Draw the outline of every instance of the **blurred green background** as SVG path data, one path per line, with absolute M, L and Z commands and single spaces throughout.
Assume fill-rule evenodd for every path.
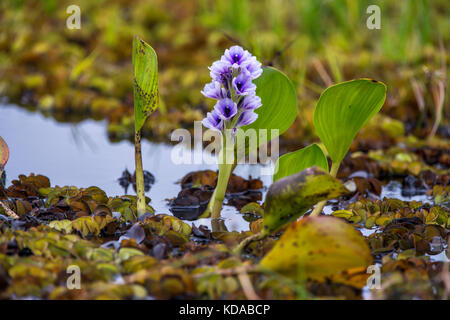
M 375 0 L 324 0 L 320 1 L 300 0 L 182 0 L 178 1 L 150 0 L 67 0 L 1 0 L 0 8 L 0 94 L 25 107 L 39 110 L 61 121 L 79 121 L 88 117 L 108 120 L 108 130 L 111 140 L 127 139 L 133 135 L 133 112 L 131 64 L 131 47 L 133 35 L 139 35 L 154 47 L 159 57 L 161 108 L 147 123 L 144 132 L 147 137 L 166 142 L 171 131 L 179 126 L 190 128 L 194 120 L 200 120 L 212 105 L 199 92 L 209 80 L 208 66 L 221 55 L 224 49 L 233 44 L 243 45 L 267 65 L 273 65 L 287 74 L 296 85 L 299 99 L 299 114 L 295 124 L 283 137 L 288 149 L 308 144 L 313 138 L 312 115 L 319 94 L 328 86 L 334 83 L 355 78 L 370 77 L 388 84 L 388 100 L 370 133 L 375 139 L 377 132 L 388 130 L 388 135 L 397 135 L 393 126 L 375 127 L 388 123 L 420 138 L 428 135 L 439 113 L 443 113 L 443 120 L 437 134 L 448 137 L 448 89 L 443 107 L 438 104 L 439 87 L 447 85 L 448 73 L 447 68 L 450 32 L 450 3 L 446 0 L 407 0 L 397 1 Z M 81 8 L 81 30 L 69 30 L 66 26 L 66 8 L 73 3 Z M 369 30 L 366 26 L 367 6 L 377 4 L 381 10 L 381 30 Z

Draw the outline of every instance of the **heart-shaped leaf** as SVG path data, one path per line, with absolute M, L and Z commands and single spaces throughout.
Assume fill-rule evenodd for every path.
M 256 130 L 256 134 L 258 138 L 258 147 L 263 144 L 275 138 L 285 132 L 293 123 L 297 115 L 297 99 L 295 87 L 286 75 L 275 68 L 269 67 L 265 67 L 261 76 L 257 78 L 254 82 L 257 88 L 255 93 L 261 98 L 262 106 L 254 111 L 258 114 L 258 119 L 252 124 L 242 127 L 242 130 L 238 130 L 237 136 L 251 129 Z M 260 129 L 267 129 L 267 135 L 260 136 L 261 132 Z M 279 134 L 272 134 L 271 129 L 277 129 Z
M 354 138 L 360 129 L 381 109 L 386 97 L 386 86 L 382 83 L 368 79 L 360 79 L 341 83 L 330 87 L 325 90 L 320 97 L 314 113 L 314 126 L 317 133 L 327 149 L 329 155 L 334 163 L 340 163 L 347 153 Z
M 1 136 L 0 137 L 0 170 L 2 170 L 6 164 L 9 158 L 9 150 L 8 146 Z
M 329 278 L 337 282 L 343 282 L 343 271 L 359 269 L 365 274 L 366 268 L 373 263 L 369 247 L 360 233 L 351 225 L 341 219 L 328 216 L 305 217 L 290 226 L 276 243 L 272 249 L 261 262 L 262 266 L 297 280 L 313 279 L 319 282 Z
M 333 177 L 322 169 L 315 166 L 314 167 L 306 169 L 296 174 L 278 180 L 272 184 L 267 193 L 264 208 L 264 215 L 263 222 L 265 234 L 270 234 L 277 230 L 287 223 L 296 220 L 315 204 L 321 201 L 348 194 L 348 191 L 339 180 Z
M 278 159 L 276 163 L 274 172 L 273 181 L 276 181 L 287 176 L 291 175 L 308 168 L 315 166 L 317 166 L 327 171 L 328 171 L 328 164 L 327 159 L 322 150 L 317 144 L 313 144 L 309 146 L 295 151 L 290 153 L 285 154 Z
M 134 85 L 134 98 L 135 130 L 136 132 L 141 129 L 149 115 L 157 109 L 158 105 L 158 65 L 156 53 L 153 48 L 141 39 L 135 37 L 133 41 L 133 52 L 132 59 L 133 63 Z

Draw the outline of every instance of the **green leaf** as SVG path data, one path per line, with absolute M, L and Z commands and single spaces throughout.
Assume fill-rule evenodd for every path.
M 272 67 L 265 67 L 261 76 L 254 81 L 257 88 L 256 93 L 261 99 L 262 103 L 261 107 L 255 110 L 258 115 L 258 119 L 252 124 L 242 127 L 242 130 L 238 130 L 237 135 L 242 134 L 250 129 L 256 130 L 256 135 L 260 134 L 259 129 L 267 129 L 267 136 L 262 139 L 258 136 L 258 147 L 263 144 L 275 138 L 285 132 L 293 123 L 297 115 L 297 99 L 295 87 L 285 74 Z M 271 135 L 271 129 L 278 129 L 278 134 Z
M 314 166 L 318 166 L 328 172 L 328 164 L 327 159 L 322 150 L 317 144 L 313 144 L 309 146 L 290 153 L 285 154 L 278 159 L 276 163 L 274 172 L 273 181 L 276 181 L 287 176 L 294 174 L 303 170 Z
M 140 130 L 148 117 L 158 106 L 158 70 L 157 57 L 156 53 L 151 46 L 136 36 L 133 41 L 133 54 L 132 59 L 133 63 L 134 85 L 134 102 L 135 124 L 135 130 L 136 132 Z
M 317 133 L 327 149 L 329 155 L 334 163 L 340 163 L 347 153 L 354 138 L 360 129 L 381 109 L 386 97 L 386 86 L 382 83 L 368 79 L 360 79 L 341 83 L 330 87 L 325 90 L 320 97 L 314 113 L 314 126 Z
M 264 229 L 264 233 L 270 234 L 279 229 L 287 223 L 295 220 L 305 213 L 309 209 L 317 203 L 324 200 L 335 198 L 342 195 L 348 194 L 348 190 L 343 185 L 340 181 L 318 167 L 314 167 L 306 169 L 296 174 L 278 180 L 271 185 L 267 194 L 264 206 L 264 216 L 263 221 Z
M 0 137 L 0 171 L 3 169 L 7 162 L 9 158 L 9 150 L 8 146 L 1 136 Z
M 367 276 L 366 269 L 373 261 L 370 250 L 365 240 L 359 232 L 352 226 L 343 220 L 338 218 L 327 216 L 319 217 L 305 217 L 290 226 L 276 243 L 272 249 L 261 262 L 261 266 L 272 270 L 297 280 L 303 281 L 307 278 L 318 281 L 323 281 L 330 278 L 335 282 L 345 283 L 357 287 L 365 286 Z M 344 271 L 354 270 L 357 269 L 363 277 L 352 281 L 345 276 Z

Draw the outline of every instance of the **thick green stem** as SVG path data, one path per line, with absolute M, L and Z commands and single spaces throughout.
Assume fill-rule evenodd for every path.
M 319 216 L 322 211 L 326 203 L 326 200 L 322 200 L 324 201 L 319 202 L 311 213 L 310 216 Z M 340 165 L 341 162 L 336 162 L 338 163 L 333 162 L 331 167 L 330 174 L 331 176 L 336 177 L 339 169 Z
M 139 217 L 146 213 L 145 189 L 144 186 L 144 177 L 142 160 L 141 143 L 141 130 L 135 132 L 135 167 L 136 183 L 137 205 L 137 216 Z
M 234 159 L 234 139 L 228 134 L 226 134 L 223 143 L 222 148 L 220 152 L 218 157 L 219 163 L 219 172 L 216 187 L 208 205 L 205 211 L 200 218 L 212 217 L 214 219 L 219 219 L 229 179 L 236 165 Z

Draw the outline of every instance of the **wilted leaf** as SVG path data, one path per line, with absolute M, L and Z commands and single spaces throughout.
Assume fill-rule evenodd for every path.
M 153 48 L 141 39 L 135 37 L 133 41 L 133 54 L 132 59 L 133 63 L 134 85 L 134 92 L 135 108 L 134 112 L 135 116 L 135 131 L 139 131 L 144 124 L 147 118 L 158 106 L 158 65 L 156 53 Z
M 345 156 L 354 138 L 358 132 L 381 108 L 384 102 L 386 95 L 386 86 L 382 83 L 368 79 L 360 79 L 337 84 L 326 89 L 319 98 L 314 114 L 314 126 L 317 133 L 321 140 L 324 144 L 332 161 L 339 164 Z
M 321 148 L 317 144 L 313 144 L 309 146 L 290 153 L 285 154 L 280 157 L 277 161 L 275 167 L 275 172 L 273 177 L 273 181 L 276 181 L 284 177 L 294 174 L 310 167 L 317 166 L 327 171 L 328 171 L 328 163 L 326 157 Z
M 264 213 L 264 231 L 267 233 L 272 233 L 287 223 L 295 220 L 302 215 L 315 204 L 321 201 L 338 197 L 347 194 L 348 191 L 341 182 L 321 169 L 316 167 L 312 167 L 295 174 L 276 181 L 270 187 L 266 197 Z
M 323 281 L 327 278 L 331 278 L 337 282 L 342 281 L 342 272 L 357 268 L 366 268 L 372 264 L 372 257 L 369 248 L 361 234 L 350 225 L 341 219 L 327 216 L 319 217 L 306 217 L 292 224 L 284 233 L 269 253 L 261 260 L 261 265 L 291 278 L 302 281 L 308 278 L 317 281 Z
M 189 237 L 191 233 L 192 229 L 188 224 L 173 216 L 161 214 L 145 219 L 142 224 L 143 227 L 148 229 L 152 233 L 158 234 L 160 236 L 165 236 L 170 240 L 172 244 L 177 245 L 181 242 L 182 243 L 189 241 Z
M 72 222 L 72 228 L 78 231 L 82 234 L 83 238 L 84 237 L 88 236 L 90 234 L 96 236 L 99 234 L 101 229 L 96 221 L 92 217 L 88 216 L 84 216 L 77 219 Z

